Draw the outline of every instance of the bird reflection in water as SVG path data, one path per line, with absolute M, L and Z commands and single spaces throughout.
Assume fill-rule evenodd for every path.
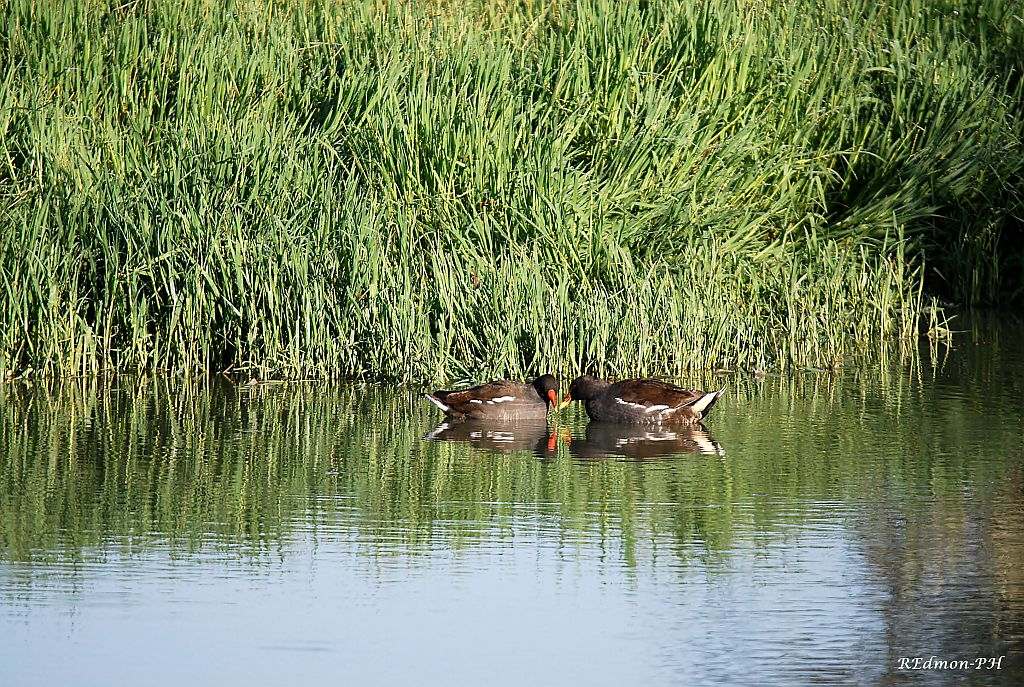
M 423 438 L 429 440 L 463 442 L 480 449 L 505 453 L 516 452 L 531 452 L 540 458 L 554 457 L 557 447 L 559 434 L 555 428 L 550 429 L 544 420 L 534 421 L 527 420 L 511 422 L 505 422 L 470 420 L 449 420 L 442 423 Z
M 570 452 L 574 457 L 586 459 L 609 457 L 620 457 L 639 460 L 684 454 L 700 454 L 723 455 L 724 449 L 703 426 L 681 427 L 658 427 L 592 422 L 587 425 L 584 438 L 574 438 L 569 446 Z
M 447 420 L 423 437 L 428 440 L 462 442 L 482 450 L 504 453 L 529 452 L 540 458 L 550 459 L 556 456 L 559 444 L 568 447 L 571 456 L 581 459 L 593 459 L 611 457 L 642 460 L 684 454 L 700 454 L 723 455 L 725 451 L 704 427 L 656 427 L 592 422 L 588 424 L 582 436 L 571 436 L 567 427 L 550 426 L 544 421 L 501 422 L 470 420 Z

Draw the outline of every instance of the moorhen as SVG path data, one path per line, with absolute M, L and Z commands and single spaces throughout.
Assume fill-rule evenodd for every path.
M 633 379 L 612 383 L 587 374 L 574 380 L 570 386 L 566 401 L 583 401 L 588 415 L 594 421 L 631 424 L 648 424 L 699 425 L 725 391 L 709 392 L 686 389 L 654 379 Z
M 463 390 L 439 390 L 424 396 L 441 409 L 448 417 L 490 420 L 544 419 L 551 409 L 558 407 L 559 382 L 552 374 L 545 374 L 526 384 L 505 380 L 497 380 Z

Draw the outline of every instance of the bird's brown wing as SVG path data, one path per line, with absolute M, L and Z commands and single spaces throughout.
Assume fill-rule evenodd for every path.
M 638 380 L 628 380 L 614 384 L 609 390 L 609 394 L 625 403 L 646 407 L 661 406 L 668 408 L 677 408 L 694 402 L 703 396 L 703 392 L 694 390 L 686 389 L 661 381 L 636 379 Z
M 433 394 L 440 400 L 454 410 L 466 411 L 470 410 L 475 406 L 474 401 L 483 402 L 497 398 L 510 397 L 522 398 L 533 388 L 528 388 L 521 384 L 504 380 L 490 382 L 466 389 L 454 391 L 440 391 Z

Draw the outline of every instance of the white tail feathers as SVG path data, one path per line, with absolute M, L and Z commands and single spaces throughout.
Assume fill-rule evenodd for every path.
M 724 393 L 725 389 L 724 388 L 716 392 L 707 393 L 690 405 L 691 409 L 703 417 L 707 414 L 715 403 Z
M 437 398 L 430 394 L 424 394 L 424 397 L 427 399 L 443 411 L 448 413 L 450 407 L 442 402 Z

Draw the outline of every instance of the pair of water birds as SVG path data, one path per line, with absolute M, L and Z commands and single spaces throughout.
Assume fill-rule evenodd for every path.
M 498 380 L 462 390 L 439 390 L 424 396 L 452 418 L 503 421 L 540 419 L 571 401 L 582 401 L 591 421 L 648 425 L 699 425 L 723 393 L 724 389 L 714 392 L 686 389 L 656 379 L 634 379 L 612 382 L 589 375 L 578 376 L 571 384 L 561 404 L 559 400 L 559 381 L 554 375 L 545 374 L 525 384 L 507 380 Z

